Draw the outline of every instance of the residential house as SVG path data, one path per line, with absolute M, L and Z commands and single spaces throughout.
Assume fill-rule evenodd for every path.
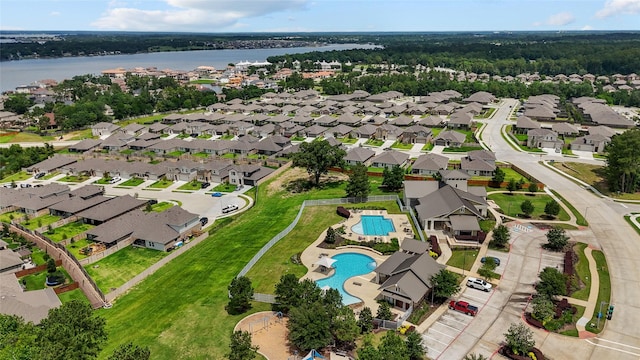
M 422 154 L 416 159 L 411 167 L 411 173 L 413 174 L 427 176 L 432 176 L 436 174 L 441 170 L 447 169 L 449 158 L 441 155 L 430 153 L 427 154 Z
M 464 143 L 466 138 L 465 134 L 452 130 L 446 130 L 441 132 L 435 137 L 433 141 L 435 145 L 439 146 L 452 147 L 461 147 Z
M 579 134 L 579 131 L 578 127 L 572 124 L 564 122 L 559 122 L 561 123 L 556 123 L 552 125 L 552 130 L 555 131 L 558 135 L 569 136 L 575 136 Z
M 527 116 L 522 115 L 517 118 L 516 124 L 513 130 L 514 133 L 519 134 L 527 134 L 528 131 L 534 129 L 539 129 L 542 127 L 541 126 L 538 122 L 533 120 Z
M 432 132 L 429 128 L 419 125 L 414 125 L 404 128 L 400 137 L 400 142 L 407 144 L 414 144 L 418 143 L 421 144 L 425 144 L 429 143 L 432 139 Z
M 475 93 L 464 99 L 462 100 L 465 102 L 470 103 L 474 102 L 486 105 L 487 104 L 495 102 L 498 99 L 492 94 L 484 91 L 480 91 Z
M 570 145 L 571 150 L 578 151 L 588 151 L 600 154 L 604 153 L 606 146 L 611 142 L 611 138 L 601 134 L 595 133 L 597 134 L 590 134 L 580 137 L 576 138 Z
M 345 162 L 349 165 L 363 164 L 366 166 L 370 166 L 371 160 L 375 155 L 375 151 L 367 148 L 361 147 L 355 147 L 348 151 L 344 158 Z
M 433 285 L 431 281 L 432 277 L 445 267 L 437 262 L 426 251 L 421 254 L 413 254 L 402 251 L 393 254 L 374 270 L 376 274 L 375 282 L 380 285 L 379 289 L 381 292 L 379 298 L 390 303 L 394 307 L 404 311 L 418 304 L 432 291 Z
M 467 113 L 457 111 L 451 115 L 449 120 L 447 123 L 447 127 L 453 129 L 470 129 L 471 127 L 473 118 L 471 113 Z
M 141 208 L 146 205 L 148 201 L 146 200 L 137 199 L 129 195 L 125 195 L 123 196 L 115 197 L 108 200 L 81 212 L 77 214 L 86 223 L 95 225 L 99 225 L 115 218 L 131 211 Z
M 386 150 L 374 157 L 371 161 L 371 166 L 378 168 L 385 168 L 390 169 L 397 165 L 398 166 L 403 167 L 406 165 L 410 155 L 394 150 L 390 150 Z
M 259 154 L 270 156 L 275 154 L 281 151 L 283 147 L 275 143 L 273 139 L 269 137 L 264 139 L 256 144 L 255 148 Z
M 91 126 L 92 134 L 92 136 L 109 136 L 113 134 L 120 129 L 120 127 L 112 123 L 103 122 L 99 122 Z
M 484 198 L 447 184 L 435 191 L 426 195 L 418 200 L 418 205 L 415 206 L 416 213 L 421 227 L 426 230 L 433 230 L 438 229 L 451 230 L 458 235 L 466 236 L 469 235 L 479 235 L 474 225 L 472 228 L 470 224 L 486 217 L 488 204 Z M 469 219 L 455 224 L 464 224 L 467 229 L 458 227 L 453 228 L 450 217 L 456 215 L 468 216 Z
M 99 147 L 102 142 L 102 140 L 96 139 L 84 139 L 77 143 L 68 147 L 68 151 L 71 152 L 82 153 L 96 148 Z
M 250 164 L 248 165 L 236 165 L 232 166 L 229 170 L 229 183 L 236 185 L 245 185 L 254 186 L 258 184 L 260 180 L 272 173 L 275 170 L 273 169 L 261 166 L 257 164 Z
M 70 157 L 57 154 L 49 158 L 24 169 L 29 173 L 33 174 L 42 173 L 48 173 L 53 172 L 65 166 L 76 162 L 77 159 Z
M 549 129 L 541 128 L 539 129 L 532 129 L 527 132 L 527 146 L 531 148 L 551 148 L 561 150 L 563 146 L 563 141 L 558 139 L 558 134 L 554 131 Z

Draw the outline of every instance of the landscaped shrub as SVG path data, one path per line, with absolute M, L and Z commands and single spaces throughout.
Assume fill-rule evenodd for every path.
M 431 235 L 429 238 L 429 239 L 431 246 L 431 251 L 432 251 L 437 254 L 438 257 L 442 255 L 442 252 L 439 245 L 437 237 L 435 235 Z

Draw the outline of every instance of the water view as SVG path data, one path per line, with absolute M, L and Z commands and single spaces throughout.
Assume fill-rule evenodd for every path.
M 103 70 L 121 67 L 128 69 L 136 67 L 155 67 L 159 69 L 192 70 L 199 66 L 213 66 L 218 69 L 224 68 L 230 63 L 236 63 L 242 61 L 264 61 L 271 56 L 319 51 L 343 50 L 360 48 L 367 49 L 375 48 L 375 45 L 355 44 L 337 44 L 328 46 L 316 47 L 253 49 L 238 49 L 172 52 L 149 53 L 145 54 L 58 58 L 54 59 L 40 59 L 0 62 L 0 91 L 12 90 L 21 85 L 27 85 L 37 80 L 52 79 L 59 81 L 83 74 L 99 74 Z

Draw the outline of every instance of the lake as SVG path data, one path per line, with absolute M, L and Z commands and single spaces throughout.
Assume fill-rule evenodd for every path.
M 91 74 L 99 75 L 103 70 L 116 68 L 153 67 L 160 69 L 184 70 L 189 71 L 201 66 L 213 66 L 217 69 L 223 69 L 230 63 L 236 63 L 242 61 L 264 61 L 271 56 L 319 51 L 343 50 L 360 48 L 369 49 L 377 47 L 373 45 L 357 44 L 336 44 L 327 46 L 315 47 L 254 49 L 234 49 L 151 53 L 127 55 L 117 55 L 86 57 L 74 57 L 50 59 L 35 59 L 4 62 L 0 62 L 0 91 L 12 90 L 21 85 L 27 85 L 36 81 L 46 79 L 53 79 L 59 81 L 71 78 L 76 75 Z

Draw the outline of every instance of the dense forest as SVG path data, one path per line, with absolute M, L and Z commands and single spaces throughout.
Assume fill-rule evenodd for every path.
M 22 168 L 31 166 L 48 158 L 54 154 L 54 148 L 48 144 L 43 147 L 28 147 L 24 148 L 16 144 L 14 144 L 7 148 L 0 148 L 0 180 L 6 176 L 20 171 Z
M 444 36 L 432 36 L 415 34 L 414 36 L 380 36 L 375 42 L 385 46 L 381 49 L 366 50 L 360 49 L 343 51 L 317 52 L 269 57 L 268 61 L 275 63 L 298 60 L 351 62 L 357 64 L 394 64 L 411 66 L 422 65 L 431 67 L 440 66 L 462 71 L 504 76 L 538 72 L 545 75 L 567 74 L 586 74 L 603 75 L 640 73 L 640 33 L 573 33 L 567 34 L 545 33 L 515 33 L 478 36 L 472 34 Z

